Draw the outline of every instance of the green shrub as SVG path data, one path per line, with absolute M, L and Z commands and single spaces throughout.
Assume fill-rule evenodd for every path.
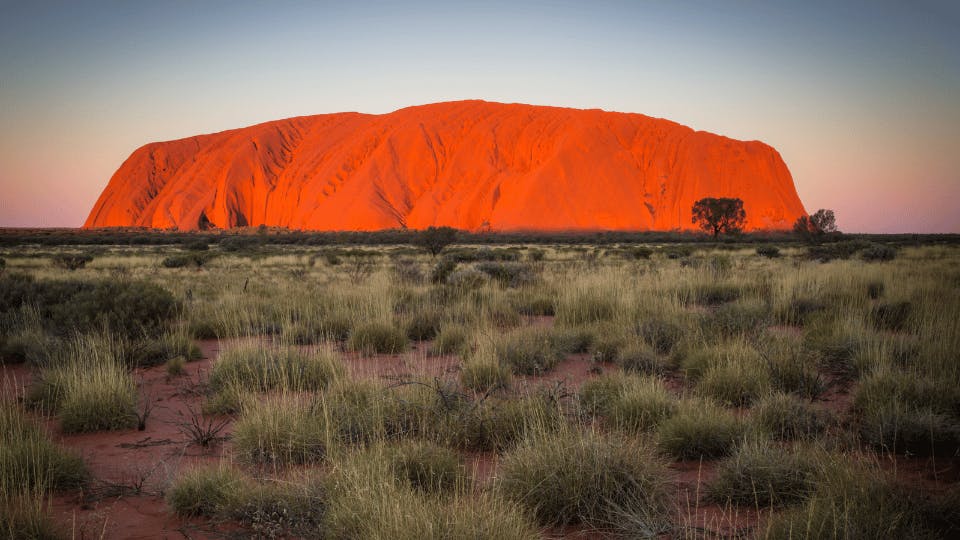
M 658 429 L 660 450 L 667 455 L 680 459 L 710 459 L 724 456 L 730 453 L 743 434 L 743 429 L 739 420 L 731 413 L 707 401 L 692 400 L 683 402 L 676 413 L 662 422 Z
M 445 418 L 446 423 L 440 426 L 437 437 L 455 446 L 474 451 L 500 451 L 511 447 L 526 435 L 557 429 L 561 425 L 563 418 L 555 402 L 546 396 L 534 394 L 513 398 L 487 399 L 482 402 L 475 402 L 466 404 Z
M 455 259 L 445 256 L 436 263 L 431 273 L 431 282 L 435 284 L 445 284 L 448 278 L 456 269 L 458 263 Z
M 668 504 L 665 466 L 651 451 L 634 440 L 587 431 L 583 432 L 561 432 L 531 436 L 521 442 L 519 446 L 505 455 L 502 461 L 497 490 L 502 496 L 525 507 L 544 525 L 559 525 L 571 523 L 581 523 L 591 526 L 609 527 L 627 513 L 648 516 L 651 527 L 657 530 L 665 526 Z
M 363 323 L 353 328 L 347 343 L 348 349 L 366 354 L 396 354 L 404 351 L 408 346 L 407 336 L 394 325 L 388 323 L 372 321 L 374 322 Z
M 190 469 L 182 473 L 173 484 L 166 495 L 167 503 L 177 515 L 185 517 L 198 516 L 215 516 L 235 497 L 246 489 L 245 480 L 238 471 L 229 467 L 220 466 Z
M 826 414 L 813 407 L 808 403 L 791 394 L 776 393 L 764 397 L 754 406 L 751 417 L 754 423 L 763 432 L 776 440 L 801 440 L 816 436 L 823 432 L 826 427 Z
M 16 275 L 0 276 L 0 313 L 20 309 L 22 305 L 34 306 L 47 329 L 60 334 L 68 335 L 76 331 L 86 333 L 104 328 L 123 338 L 136 339 L 146 336 L 151 337 L 159 335 L 179 313 L 180 303 L 166 290 L 152 283 L 128 280 L 78 281 L 36 281 L 28 276 Z
M 762 441 L 756 441 L 743 444 L 729 457 L 721 461 L 717 468 L 717 477 L 709 483 L 707 491 L 710 498 L 721 504 L 728 502 L 739 505 L 754 507 L 766 507 L 774 505 L 785 505 L 800 502 L 809 497 L 815 486 L 817 468 L 815 459 L 807 453 L 794 451 L 787 451 Z

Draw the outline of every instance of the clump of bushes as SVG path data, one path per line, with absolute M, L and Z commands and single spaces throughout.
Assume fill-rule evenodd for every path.
M 59 253 L 52 257 L 51 261 L 54 267 L 72 271 L 82 268 L 89 262 L 93 260 L 92 255 L 80 253 Z
M 518 262 L 502 262 L 486 261 L 475 264 L 475 269 L 491 278 L 501 285 L 511 287 L 518 287 L 529 284 L 535 281 L 537 276 L 533 267 L 529 264 Z
M 761 246 L 756 248 L 757 255 L 768 258 L 779 258 L 781 255 L 780 249 L 776 246 Z
M 461 325 L 453 324 L 444 324 L 440 328 L 433 343 L 432 344 L 428 353 L 435 356 L 450 354 L 463 354 L 467 344 L 469 335 L 467 329 Z
M 605 527 L 622 520 L 625 514 L 647 517 L 649 528 L 658 532 L 665 524 L 669 505 L 665 466 L 650 449 L 641 445 L 634 440 L 592 431 L 561 432 L 533 435 L 523 440 L 518 447 L 506 454 L 502 461 L 497 490 L 507 499 L 526 507 L 543 525 L 558 525 L 574 523 Z
M 347 346 L 350 350 L 361 352 L 365 354 L 396 354 L 406 350 L 408 343 L 406 334 L 392 324 L 378 321 L 373 321 L 361 324 L 353 328 L 347 342 Z
M 897 251 L 894 247 L 882 244 L 871 244 L 871 245 L 863 249 L 860 255 L 864 261 L 873 262 L 878 262 L 889 261 L 895 259 L 897 255 Z
M 698 305 L 707 306 L 718 306 L 722 304 L 736 300 L 741 297 L 742 291 L 738 286 L 732 284 L 716 283 L 708 283 L 696 286 L 689 293 L 688 300 Z

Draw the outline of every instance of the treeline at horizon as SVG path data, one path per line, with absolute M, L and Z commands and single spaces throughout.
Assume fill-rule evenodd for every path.
M 393 245 L 414 243 L 421 231 L 410 229 L 391 229 L 375 231 L 311 231 L 269 227 L 246 227 L 212 231 L 179 231 L 125 227 L 119 228 L 81 229 L 55 228 L 0 228 L 0 246 L 37 245 L 170 245 L 203 242 L 217 244 L 226 239 L 245 237 L 252 243 L 317 246 L 330 245 Z M 700 231 L 514 231 L 502 232 L 457 230 L 457 244 L 495 245 L 500 244 L 587 244 L 591 245 L 688 243 L 709 244 L 803 243 L 802 239 L 790 231 L 759 231 L 725 235 L 717 238 Z M 857 233 L 836 235 L 833 239 L 864 240 L 902 245 L 960 244 L 960 234 L 919 234 L 905 233 L 889 234 Z

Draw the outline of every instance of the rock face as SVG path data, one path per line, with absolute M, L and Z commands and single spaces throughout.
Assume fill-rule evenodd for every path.
M 702 197 L 740 197 L 744 202 L 748 229 L 785 229 L 805 212 L 787 168 L 776 150 L 758 141 L 742 142 L 640 114 L 470 101 L 416 106 L 381 115 L 342 113 L 292 118 L 214 134 L 145 145 L 134 152 L 113 175 L 88 217 L 84 227 L 134 226 L 187 229 L 265 225 L 314 230 L 371 230 L 445 225 L 468 230 L 667 230 L 691 228 L 691 206 Z

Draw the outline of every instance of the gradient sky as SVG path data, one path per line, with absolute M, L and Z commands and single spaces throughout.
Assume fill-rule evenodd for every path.
M 346 111 L 382 113 L 411 105 L 470 98 L 644 113 L 739 139 L 764 141 L 781 151 L 807 210 L 834 208 L 840 229 L 849 232 L 960 232 L 960 2 L 682 1 L 303 2 L 263 1 L 69 2 L 0 0 L 0 226 L 79 227 L 109 178 L 132 151 L 146 143 L 223 130 L 291 116 Z

